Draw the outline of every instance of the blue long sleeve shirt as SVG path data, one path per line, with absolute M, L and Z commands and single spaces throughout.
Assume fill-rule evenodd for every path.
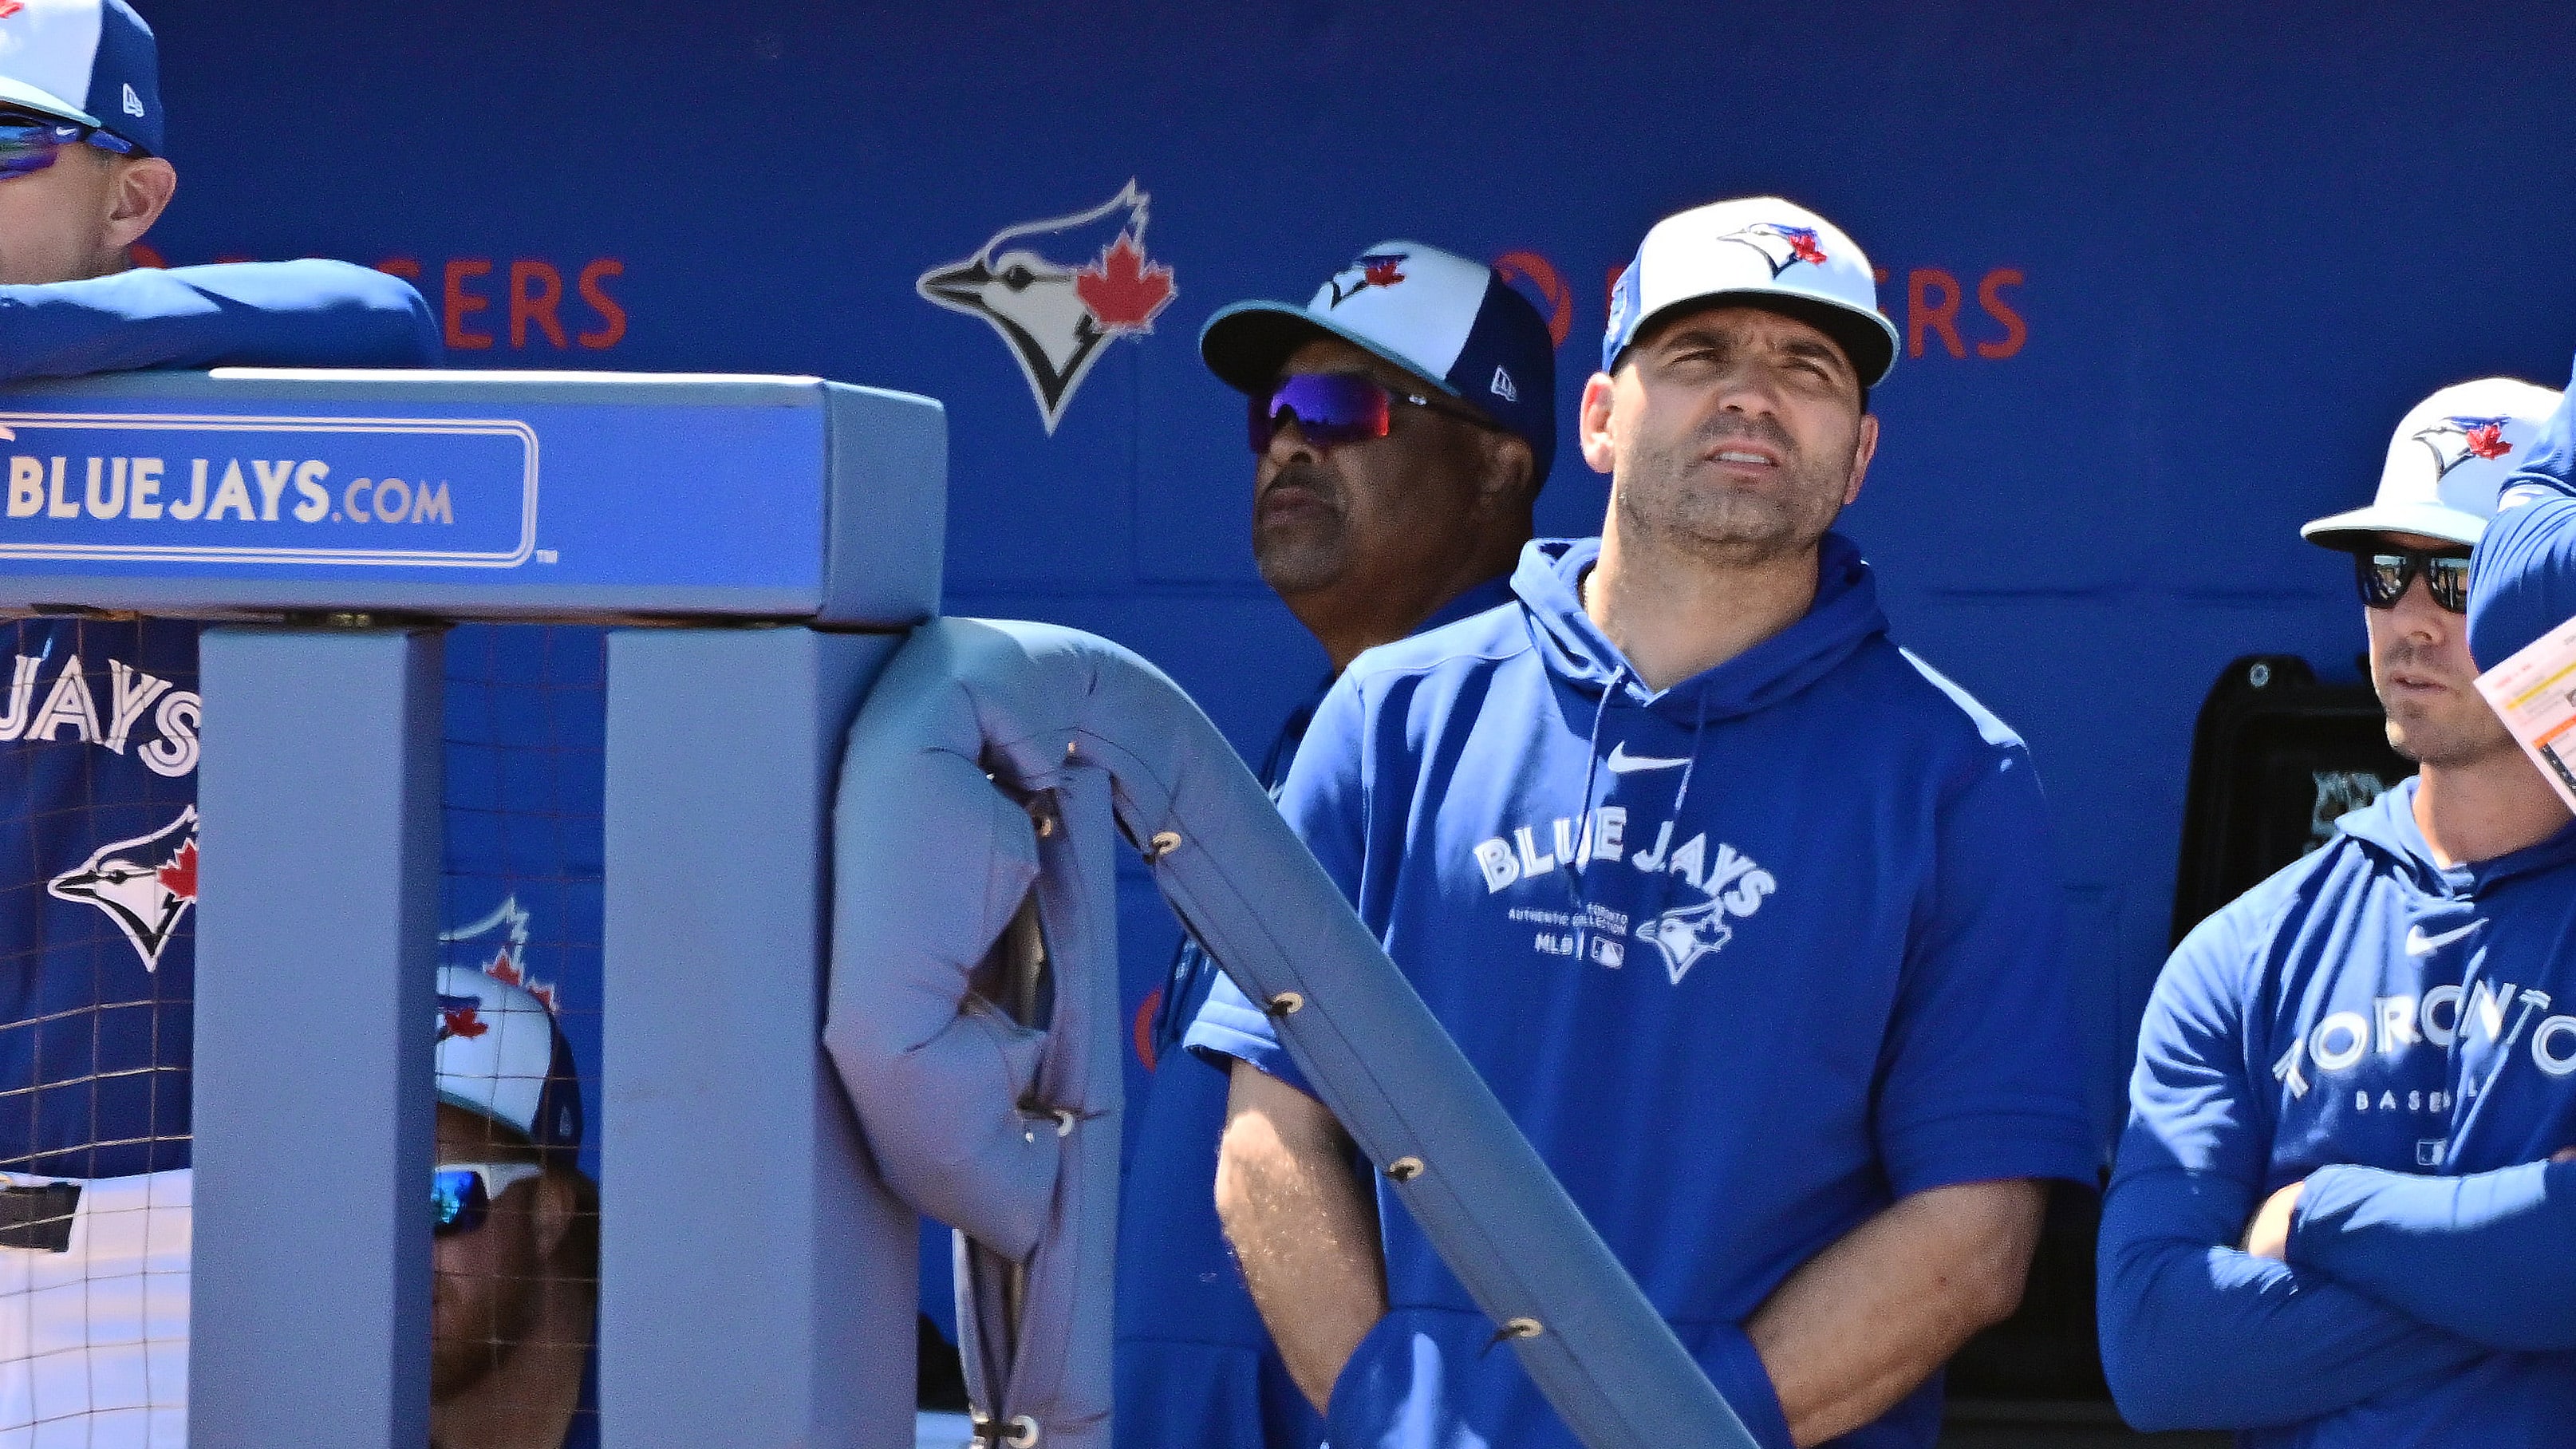
M 2495 861 L 2443 868 L 2414 824 L 2412 780 L 2341 820 L 2337 838 L 2205 921 L 2175 950 L 2148 1008 L 2132 1090 L 2132 1116 L 2106 1203 L 2099 1249 L 2104 1366 L 2125 1415 L 2139 1428 L 2234 1427 L 2248 1446 L 2544 1445 L 2563 1442 L 2576 1417 L 2576 1355 L 2569 1354 L 2564 1170 L 2529 1166 L 2576 1139 L 2576 1017 L 2550 1009 L 2576 1002 L 2576 827 Z M 2285 1263 L 2238 1251 L 2247 1222 L 2272 1191 L 2306 1179 Z
M 433 366 L 442 353 L 436 323 L 424 299 L 403 279 L 344 262 L 309 258 L 290 262 L 217 264 L 169 269 L 135 269 L 99 278 L 53 284 L 0 286 L 0 382 L 129 370 L 229 366 L 408 367 Z

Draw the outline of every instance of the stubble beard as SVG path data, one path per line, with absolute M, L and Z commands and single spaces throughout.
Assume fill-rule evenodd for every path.
M 1839 463 L 1806 456 L 1792 446 L 1784 432 L 1739 430 L 1726 436 L 1757 437 L 1782 452 L 1782 484 L 1763 494 L 1696 478 L 1708 440 L 1693 437 L 1682 446 L 1640 450 L 1622 461 L 1623 470 L 1643 484 L 1617 490 L 1622 530 L 1653 540 L 1657 546 L 1716 568 L 1744 568 L 1765 565 L 1811 551 L 1838 514 L 1857 453 L 1857 439 Z

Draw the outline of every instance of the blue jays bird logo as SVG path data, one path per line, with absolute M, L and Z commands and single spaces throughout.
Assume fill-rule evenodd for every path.
M 2413 440 L 2423 444 L 2432 453 L 2438 478 L 2473 457 L 2483 460 L 2500 458 L 2510 453 L 2512 445 L 2502 434 L 2508 419 L 2504 417 L 2453 416 L 2444 418 L 2412 435 Z
M 492 912 L 468 925 L 441 932 L 442 964 L 480 971 L 484 976 L 529 990 L 551 1013 L 562 1009 L 557 985 L 536 979 L 529 971 L 527 961 L 531 913 L 519 905 L 514 895 L 508 895 Z
M 918 294 L 938 306 L 982 318 L 1006 342 L 1019 364 L 1050 436 L 1079 386 L 1112 339 L 1150 333 L 1153 320 L 1177 295 L 1172 268 L 1153 262 L 1144 249 L 1150 198 L 1131 180 L 1117 195 L 1088 211 L 1003 228 L 972 256 L 928 270 L 916 280 Z
M 1762 255 L 1775 278 L 1791 266 L 1801 263 L 1821 266 L 1829 259 L 1821 247 L 1817 230 L 1813 228 L 1757 222 L 1718 238 L 1750 247 Z
M 1670 910 L 1637 926 L 1635 935 L 1652 943 L 1665 955 L 1669 980 L 1676 985 L 1700 959 L 1723 949 L 1733 936 L 1719 900 L 1712 899 L 1699 905 Z
M 1353 266 L 1335 275 L 1330 281 L 1331 297 L 1330 306 L 1336 307 L 1368 288 L 1391 288 L 1407 280 L 1400 267 L 1409 259 L 1409 252 L 1368 253 L 1357 258 Z
M 155 969 L 197 894 L 197 815 L 192 804 L 168 825 L 150 834 L 101 846 L 79 866 L 50 880 L 47 892 L 55 898 L 96 907 L 108 915 L 137 951 L 147 972 Z

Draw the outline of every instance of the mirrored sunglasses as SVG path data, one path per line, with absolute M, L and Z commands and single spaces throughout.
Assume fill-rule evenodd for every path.
M 2470 559 L 2464 555 L 2407 551 L 2369 551 L 2355 555 L 2358 590 L 2365 605 L 2374 609 L 2392 609 L 2419 573 L 2424 577 L 2430 597 L 2444 610 L 2464 614 L 2468 600 Z
M 518 1182 L 543 1175 L 542 1165 L 529 1163 L 441 1163 L 433 1171 L 432 1219 L 434 1236 L 442 1237 L 476 1231 L 487 1222 L 492 1204 Z
M 1285 376 L 1268 393 L 1249 396 L 1249 444 L 1255 454 L 1265 452 L 1285 419 L 1293 419 L 1307 443 L 1326 448 L 1388 436 L 1397 402 L 1486 427 L 1495 425 L 1462 407 L 1442 404 L 1425 395 L 1395 392 L 1363 373 L 1322 373 Z
M 138 148 L 120 138 L 76 123 L 18 113 L 0 112 L 0 181 L 51 168 L 65 147 L 86 143 L 115 154 L 134 154 Z

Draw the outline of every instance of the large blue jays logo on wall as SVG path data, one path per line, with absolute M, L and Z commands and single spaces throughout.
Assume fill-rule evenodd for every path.
M 48 893 L 56 898 L 93 906 L 105 913 L 134 947 L 147 971 L 155 970 L 179 924 L 197 898 L 198 818 L 192 804 L 168 825 L 147 835 L 103 845 L 80 865 L 48 881 Z
M 1028 383 L 1049 435 L 1108 341 L 1151 332 L 1153 319 L 1178 295 L 1172 268 L 1153 262 L 1144 249 L 1150 197 L 1131 180 L 1116 196 L 1089 211 L 1005 227 L 968 258 L 928 270 L 917 281 L 918 294 L 939 306 L 983 318 L 1009 346 Z
M 1762 254 L 1775 278 L 1792 265 L 1803 263 L 1820 266 L 1828 259 L 1820 244 L 1818 232 L 1810 227 L 1781 225 L 1766 222 L 1753 224 L 1717 239 L 1742 244 Z
M 2484 460 L 2501 458 L 2511 452 L 2512 443 L 2503 436 L 2503 429 L 2509 419 L 2502 417 L 2453 416 L 2445 418 L 2413 434 L 2413 440 L 2425 445 L 2434 458 L 2438 478 L 2472 457 Z

